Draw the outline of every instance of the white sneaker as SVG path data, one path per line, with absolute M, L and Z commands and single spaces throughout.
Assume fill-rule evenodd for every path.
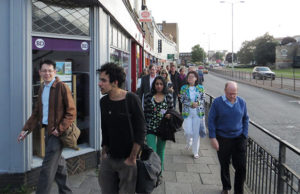
M 197 153 L 195 156 L 194 154 L 194 159 L 199 159 L 199 155 Z

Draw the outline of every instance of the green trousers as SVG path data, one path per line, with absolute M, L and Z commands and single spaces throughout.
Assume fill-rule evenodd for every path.
M 161 165 L 163 171 L 164 169 L 164 159 L 165 149 L 166 141 L 162 140 L 161 138 L 156 136 L 157 135 L 150 134 L 146 135 L 146 137 L 147 145 L 153 149 L 159 156 L 161 160 Z

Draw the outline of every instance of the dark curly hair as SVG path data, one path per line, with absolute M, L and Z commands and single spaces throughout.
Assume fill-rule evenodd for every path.
M 200 84 L 199 81 L 199 77 L 197 72 L 195 71 L 192 71 L 188 72 L 188 73 L 186 77 L 187 80 L 189 78 L 187 77 L 191 74 L 195 74 L 193 75 L 195 76 L 197 80 L 195 82 L 195 86 L 199 84 Z
M 101 66 L 101 68 L 96 71 L 100 73 L 104 72 L 109 76 L 110 82 L 111 83 L 115 82 L 113 81 L 118 81 L 118 86 L 120 89 L 125 81 L 126 75 L 124 69 L 120 66 L 114 63 L 110 63 L 106 63 L 105 64 Z
M 156 76 L 156 77 L 153 82 L 152 85 L 151 90 L 151 94 L 154 95 L 158 92 L 156 91 L 155 87 L 155 84 L 157 80 L 161 80 L 163 84 L 163 89 L 162 93 L 165 94 L 169 93 L 168 92 L 167 84 L 165 80 L 162 76 Z

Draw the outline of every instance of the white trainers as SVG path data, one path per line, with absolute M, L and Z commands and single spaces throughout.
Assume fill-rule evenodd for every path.
M 194 155 L 194 159 L 199 159 L 199 155 L 197 154 L 198 155 Z

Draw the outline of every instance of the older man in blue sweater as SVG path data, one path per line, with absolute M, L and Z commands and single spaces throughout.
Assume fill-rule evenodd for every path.
M 236 194 L 243 194 L 243 190 L 246 173 L 246 147 L 248 132 L 248 126 L 249 118 L 247 112 L 246 102 L 242 98 L 237 96 L 238 87 L 236 82 L 230 81 L 225 84 L 225 95 L 219 97 L 214 100 L 211 107 L 208 118 L 209 137 L 212 145 L 217 151 L 218 157 L 221 167 L 221 179 L 223 187 L 222 194 L 228 194 L 231 189 L 230 175 L 229 170 L 230 158 L 232 158 L 232 164 L 235 169 L 234 192 Z

